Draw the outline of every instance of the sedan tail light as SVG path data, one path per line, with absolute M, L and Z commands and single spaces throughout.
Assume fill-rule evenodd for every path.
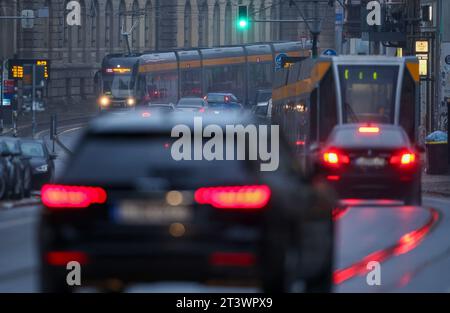
M 339 167 L 341 165 L 350 163 L 350 160 L 348 156 L 337 151 L 327 151 L 323 153 L 323 162 L 327 165 L 335 167 Z
M 46 184 L 41 188 L 41 200 L 43 204 L 49 208 L 73 209 L 86 208 L 92 204 L 101 204 L 106 202 L 107 194 L 105 190 L 99 187 L 77 186 L 58 185 Z
M 195 193 L 194 197 L 196 202 L 200 204 L 207 204 L 220 209 L 261 209 L 270 201 L 271 191 L 269 187 L 265 185 L 254 185 L 252 186 L 232 186 L 210 187 L 199 188 Z
M 416 163 L 416 156 L 413 152 L 405 151 L 400 153 L 396 154 L 391 157 L 390 162 L 392 165 L 401 166 L 401 167 L 410 166 Z

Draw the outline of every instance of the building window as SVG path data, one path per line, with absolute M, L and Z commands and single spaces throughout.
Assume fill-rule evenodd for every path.
M 149 48 L 153 47 L 153 43 L 154 23 L 154 14 L 151 1 L 147 1 L 146 3 L 145 10 L 145 48 Z
M 107 0 L 109 1 L 106 3 L 105 14 L 105 47 L 110 49 L 111 51 L 113 46 L 112 40 L 112 36 L 114 19 L 113 14 L 112 4 L 111 0 Z
M 198 37 L 198 46 L 200 47 L 204 47 L 208 46 L 208 6 L 207 1 L 204 1 L 202 5 L 200 6 L 199 11 L 199 16 Z
M 184 16 L 184 47 L 189 48 L 192 46 L 192 20 L 191 22 L 192 13 L 190 1 L 188 0 L 186 3 L 185 7 Z
M 213 41 L 213 45 L 215 46 L 219 46 L 220 44 L 220 7 L 218 2 L 217 0 L 214 6 L 213 17 L 213 37 L 214 35 Z
M 232 7 L 230 1 L 227 1 L 225 9 L 225 34 L 225 44 L 227 45 L 231 45 L 232 43 Z

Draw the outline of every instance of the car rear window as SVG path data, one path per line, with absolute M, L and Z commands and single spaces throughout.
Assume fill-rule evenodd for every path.
M 203 102 L 202 99 L 181 99 L 178 104 L 177 106 L 180 107 L 199 107 L 203 106 Z
M 204 184 L 213 185 L 228 182 L 238 183 L 248 181 L 249 176 L 245 174 L 248 170 L 248 164 L 243 161 L 205 161 L 175 161 L 171 155 L 171 146 L 178 138 L 162 137 L 138 136 L 134 137 L 129 136 L 92 136 L 87 138 L 79 147 L 66 170 L 65 179 L 79 183 L 88 183 L 129 184 L 144 179 L 158 179 L 169 183 L 171 187 L 195 187 Z M 191 155 L 194 151 L 192 146 Z
M 340 129 L 335 132 L 330 139 L 330 143 L 339 147 L 363 147 L 386 148 L 395 148 L 404 146 L 408 144 L 407 139 L 401 131 L 394 129 L 380 129 L 379 133 L 360 133 L 358 128 L 354 129 Z
M 208 102 L 224 102 L 225 100 L 225 95 L 221 94 L 208 94 L 207 99 Z
M 42 144 L 38 143 L 28 142 L 25 142 L 21 143 L 21 148 L 24 155 L 30 157 L 45 157 L 45 153 Z

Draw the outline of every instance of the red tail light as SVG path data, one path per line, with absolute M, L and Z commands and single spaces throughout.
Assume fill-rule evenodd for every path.
M 265 185 L 255 185 L 253 186 L 206 187 L 196 190 L 195 195 L 195 201 L 200 204 L 208 204 L 216 208 L 225 209 L 262 209 L 268 202 L 271 195 L 271 191 L 269 187 Z
M 203 113 L 205 112 L 205 108 L 200 108 L 198 111 L 198 112 Z
M 143 118 L 147 118 L 151 116 L 151 113 L 149 112 L 143 112 L 142 115 Z
M 211 255 L 209 259 L 209 264 L 216 266 L 233 266 L 246 267 L 254 265 L 256 261 L 254 254 L 248 253 L 236 253 L 220 252 L 216 252 Z
M 58 266 L 65 266 L 70 262 L 75 261 L 81 264 L 85 264 L 88 262 L 88 258 L 86 254 L 82 252 L 70 251 L 53 251 L 45 254 L 45 260 L 48 264 Z
M 348 156 L 338 152 L 339 151 L 327 151 L 323 153 L 323 161 L 326 165 L 333 166 L 337 167 L 343 164 L 349 164 L 350 160 Z
M 416 163 L 416 156 L 414 153 L 410 152 L 401 152 L 403 153 L 396 154 L 391 157 L 390 162 L 392 165 L 403 166 L 410 166 Z
M 41 192 L 41 200 L 43 204 L 49 208 L 85 208 L 93 204 L 99 203 L 97 204 L 105 203 L 107 198 L 106 192 L 103 188 L 97 187 L 78 186 L 56 185 L 47 184 L 42 187 Z

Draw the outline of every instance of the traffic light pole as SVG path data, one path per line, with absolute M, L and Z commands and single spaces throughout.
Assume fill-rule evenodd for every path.
M 36 66 L 37 65 L 33 64 L 32 69 L 32 137 L 34 138 L 36 131 L 36 125 L 35 106 L 35 101 L 36 83 Z

